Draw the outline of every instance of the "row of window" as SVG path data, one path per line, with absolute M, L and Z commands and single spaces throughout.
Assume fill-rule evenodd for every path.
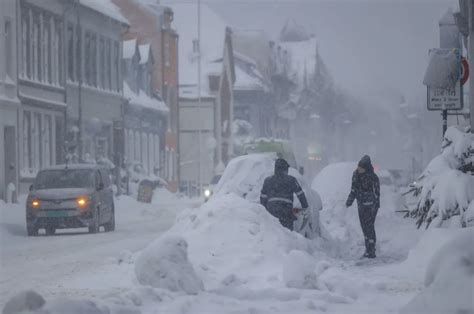
M 4 54 L 5 70 L 5 74 L 9 76 L 11 78 L 13 78 L 13 63 L 11 62 L 12 58 L 13 41 L 12 30 L 12 23 L 9 19 L 4 22 L 4 30 L 3 28 L 4 34 L 4 51 L 2 51 Z
M 25 79 L 55 86 L 63 86 L 63 59 L 61 53 L 63 48 L 67 49 L 66 63 L 67 67 L 67 78 L 71 81 L 76 82 L 80 80 L 85 84 L 94 87 L 117 92 L 121 91 L 120 72 L 120 45 L 118 41 L 110 39 L 89 30 L 79 28 L 71 23 L 67 24 L 66 47 L 63 47 L 63 25 L 61 19 L 45 10 L 32 6 L 23 6 L 21 20 L 21 58 L 20 77 Z
M 32 174 L 39 169 L 50 165 L 55 164 L 55 144 L 56 128 L 60 122 L 58 122 L 54 116 L 37 112 L 23 110 L 22 141 L 22 148 L 23 152 L 22 157 L 22 167 L 25 172 L 32 172 Z
M 137 162 L 142 164 L 145 170 L 150 174 L 154 173 L 154 170 L 160 168 L 160 140 L 159 136 L 155 134 L 136 131 L 130 130 L 125 130 L 125 149 L 126 159 L 130 162 Z
M 120 81 L 120 65 L 119 61 L 120 57 L 120 47 L 119 42 L 105 37 L 91 31 L 81 29 L 73 24 L 69 23 L 67 29 L 68 80 L 73 81 L 78 81 L 82 78 L 84 83 L 90 86 L 113 91 L 120 91 L 121 86 Z M 82 60 L 85 64 L 80 64 Z M 80 70 L 82 67 L 82 74 Z
M 22 12 L 21 21 L 21 61 L 20 75 L 22 78 L 40 82 L 52 85 L 62 85 L 62 74 L 63 64 L 60 53 L 62 50 L 62 23 L 59 18 L 43 10 L 34 8 L 27 8 Z

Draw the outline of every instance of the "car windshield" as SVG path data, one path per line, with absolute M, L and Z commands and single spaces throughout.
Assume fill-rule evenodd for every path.
M 75 170 L 67 169 L 62 170 L 54 170 L 40 171 L 36 179 L 34 186 L 36 190 L 48 189 L 63 188 L 90 188 L 94 187 L 94 173 L 92 170 L 82 169 L 73 169 Z

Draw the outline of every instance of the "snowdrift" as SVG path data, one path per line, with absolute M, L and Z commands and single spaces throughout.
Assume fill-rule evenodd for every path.
M 425 281 L 425 289 L 405 306 L 401 311 L 402 314 L 417 313 L 421 314 L 426 313 L 441 313 L 445 314 L 468 313 L 472 313 L 474 309 L 474 250 L 472 244 L 474 240 L 474 228 L 469 228 L 463 230 L 437 251 L 431 259 L 426 272 Z
M 257 154 L 251 154 L 238 157 L 231 160 L 225 170 L 215 189 L 215 195 L 225 195 L 231 193 L 235 194 L 253 203 L 259 203 L 260 192 L 265 178 L 274 174 L 274 164 L 277 157 L 276 153 L 261 153 Z M 307 237 L 312 239 L 320 236 L 321 234 L 319 219 L 319 212 L 322 208 L 322 203 L 319 194 L 309 186 L 296 169 L 290 168 L 288 173 L 297 179 L 305 193 L 309 206 L 309 215 L 310 219 L 305 228 L 301 229 L 302 219 L 300 215 L 297 215 L 297 219 L 294 224 L 294 229 Z M 295 196 L 294 201 L 294 207 L 301 208 L 299 201 Z
M 349 259 L 359 258 L 364 249 L 363 235 L 361 229 L 356 205 L 346 208 L 345 203 L 351 188 L 352 175 L 357 166 L 356 162 L 342 162 L 328 165 L 316 176 L 312 183 L 312 188 L 320 194 L 323 204 L 323 209 L 320 213 L 321 227 L 328 235 L 324 237 L 332 241 L 327 247 L 333 255 L 340 258 Z M 402 224 L 403 219 L 397 216 L 395 212 L 399 207 L 398 201 L 400 197 L 390 186 L 381 186 L 381 207 L 378 212 L 375 227 L 377 234 L 377 256 L 389 256 L 394 259 L 401 259 L 407 256 L 408 250 L 406 243 L 413 242 L 409 238 L 413 235 L 413 231 L 407 230 Z
M 153 252 L 158 248 L 164 246 L 170 237 L 181 237 L 188 245 L 189 261 L 194 265 L 198 277 L 201 278 L 207 291 L 223 291 L 230 287 L 234 288 L 243 285 L 262 288 L 273 288 L 286 285 L 281 279 L 283 267 L 282 263 L 292 250 L 304 251 L 306 255 L 313 251 L 315 243 L 298 234 L 282 228 L 277 219 L 269 214 L 263 206 L 249 201 L 234 194 L 230 193 L 223 195 L 216 195 L 198 209 L 189 209 L 179 215 L 174 226 L 145 250 L 138 259 L 139 263 L 135 267 L 140 268 L 139 264 L 151 264 L 155 263 L 160 254 Z M 182 263 L 169 263 L 167 266 L 176 268 L 167 272 L 175 274 L 179 273 Z M 301 279 L 299 274 L 295 275 L 296 279 L 288 278 L 288 272 L 285 276 L 285 281 L 300 285 Z
M 196 294 L 204 289 L 202 282 L 197 276 L 193 268 L 188 259 L 187 252 L 187 244 L 184 239 L 177 237 L 168 237 L 156 241 L 147 247 L 138 258 L 135 263 L 135 273 L 138 280 L 142 285 L 148 285 L 158 288 L 164 288 L 174 292 L 183 291 L 189 294 Z

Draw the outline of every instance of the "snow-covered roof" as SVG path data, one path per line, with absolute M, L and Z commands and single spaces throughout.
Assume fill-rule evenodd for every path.
M 133 39 L 129 40 L 123 41 L 123 59 L 131 59 L 135 53 L 136 49 L 137 41 L 136 39 Z
M 130 25 L 128 21 L 121 13 L 119 8 L 110 0 L 79 0 L 81 5 L 82 5 L 100 13 L 117 21 L 126 25 Z
M 198 39 L 197 16 L 197 2 L 195 3 L 178 3 L 169 5 L 174 13 L 174 18 L 173 22 L 179 37 L 179 69 L 180 85 L 187 86 L 186 88 L 180 87 L 180 96 L 186 94 L 188 98 L 192 94 L 197 95 L 197 91 L 191 92 L 191 88 L 197 89 L 198 74 L 198 58 L 196 53 L 193 48 L 193 41 Z M 224 20 L 205 4 L 201 4 L 201 81 L 202 85 L 201 92 L 201 96 L 212 96 L 209 91 L 208 76 L 211 73 L 221 73 L 222 67 L 222 63 L 216 63 L 215 60 L 222 59 L 224 50 L 225 30 L 227 25 Z
M 150 97 L 140 90 L 138 94 L 132 91 L 128 84 L 124 81 L 124 97 L 129 100 L 130 104 L 142 107 L 153 109 L 164 112 L 169 112 L 169 109 L 165 103 L 155 98 Z
M 310 37 L 306 31 L 305 28 L 300 25 L 293 19 L 288 19 L 280 34 L 280 39 L 281 41 L 290 42 L 295 42 L 306 41 L 310 39 Z
M 256 63 L 253 59 L 242 54 L 235 52 L 234 53 L 236 81 L 234 83 L 234 90 L 262 90 L 266 89 L 264 82 L 263 76 L 257 68 Z
M 287 51 L 290 57 L 291 61 L 291 73 L 294 77 L 298 86 L 302 86 L 306 75 L 308 79 L 315 71 L 316 65 L 316 61 L 317 41 L 315 37 L 312 37 L 308 40 L 296 42 L 281 42 L 280 45 L 283 49 Z
M 148 44 L 142 44 L 144 45 L 139 45 L 140 59 L 140 64 L 144 64 L 148 62 L 150 49 L 150 45 Z

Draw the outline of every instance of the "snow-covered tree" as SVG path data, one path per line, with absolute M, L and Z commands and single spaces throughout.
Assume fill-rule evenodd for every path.
M 425 223 L 427 228 L 431 225 L 440 226 L 446 221 L 455 216 L 459 216 L 459 226 L 465 227 L 474 223 L 474 171 L 473 167 L 474 159 L 474 134 L 464 131 L 457 127 L 450 127 L 446 132 L 442 142 L 442 152 L 432 160 L 419 178 L 412 186 L 412 192 L 417 200 L 415 207 L 410 210 L 407 215 L 416 219 L 416 223 L 418 228 Z

